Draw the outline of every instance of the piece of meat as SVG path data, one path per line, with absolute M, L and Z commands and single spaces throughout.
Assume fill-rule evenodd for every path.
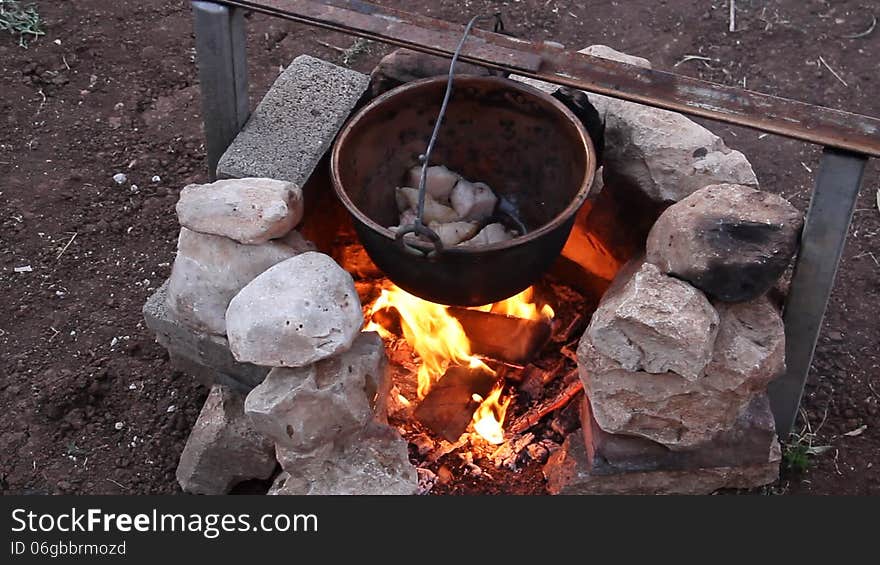
M 478 224 L 471 222 L 452 222 L 450 223 L 430 223 L 428 227 L 435 231 L 439 236 L 444 247 L 452 247 L 474 236 L 477 231 Z
M 426 192 L 437 201 L 444 204 L 448 203 L 452 190 L 461 177 L 444 166 L 437 165 L 428 167 L 426 175 Z M 422 166 L 411 167 L 407 173 L 406 180 L 406 185 L 414 187 L 419 187 Z
M 493 223 L 486 226 L 481 230 L 472 238 L 461 243 L 460 246 L 482 246 L 507 241 L 515 237 L 500 223 Z
M 427 224 L 432 222 L 443 223 L 453 222 L 461 219 L 454 209 L 447 206 L 436 201 L 430 194 L 426 194 L 424 206 L 423 223 Z M 398 187 L 396 191 L 396 197 L 398 208 L 401 212 L 406 212 L 406 210 L 417 210 L 419 193 L 417 189 L 409 187 Z
M 474 221 L 481 221 L 492 215 L 498 200 L 489 186 L 481 182 L 473 183 L 461 178 L 457 183 L 451 193 L 451 202 L 452 206 L 461 219 Z

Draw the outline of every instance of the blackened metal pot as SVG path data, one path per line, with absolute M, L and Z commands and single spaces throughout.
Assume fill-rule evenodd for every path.
M 425 151 L 445 91 L 446 76 L 414 81 L 389 91 L 367 104 L 346 124 L 334 144 L 331 160 L 332 182 L 337 195 L 353 217 L 355 229 L 370 258 L 396 285 L 417 296 L 436 303 L 463 306 L 481 305 L 507 298 L 535 283 L 554 263 L 569 235 L 577 212 L 585 200 L 594 177 L 596 158 L 592 143 L 580 120 L 558 100 L 525 84 L 498 77 L 456 76 L 454 90 L 430 164 L 442 164 L 473 182 L 484 182 L 519 210 L 519 217 L 530 231 L 509 241 L 482 247 L 452 247 L 430 257 L 431 244 L 410 244 L 425 251 L 415 254 L 395 241 L 395 234 L 386 227 L 399 224 L 394 189 L 402 184 L 406 171 L 419 163 L 419 156 Z

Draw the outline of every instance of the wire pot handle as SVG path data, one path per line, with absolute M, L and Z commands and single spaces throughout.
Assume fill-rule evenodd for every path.
M 468 36 L 477 21 L 491 18 L 495 19 L 495 31 L 503 30 L 503 24 L 499 13 L 489 16 L 474 16 L 468 23 L 453 55 L 450 63 L 444 97 L 425 153 L 419 157 L 422 164 L 418 190 L 419 194 L 416 219 L 413 224 L 400 228 L 396 234 L 396 241 L 405 251 L 430 258 L 434 258 L 443 252 L 444 246 L 438 234 L 423 222 L 424 207 L 426 195 L 426 178 L 431 156 L 441 127 L 452 92 L 455 66 Z M 403 238 L 411 232 L 428 238 L 434 246 L 434 250 L 426 251 L 408 244 Z

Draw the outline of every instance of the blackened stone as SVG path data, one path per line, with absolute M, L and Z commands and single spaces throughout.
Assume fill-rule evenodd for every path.
M 740 185 L 720 184 L 705 187 L 670 207 L 660 216 L 650 231 L 647 242 L 647 259 L 666 273 L 686 280 L 716 299 L 732 302 L 746 301 L 767 293 L 782 275 L 797 249 L 799 235 L 803 224 L 803 215 L 782 197 Z

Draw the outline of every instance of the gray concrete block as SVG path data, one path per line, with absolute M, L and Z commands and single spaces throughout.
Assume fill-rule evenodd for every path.
M 369 76 L 303 54 L 296 58 L 276 80 L 241 131 L 219 161 L 218 178 L 265 177 L 292 182 L 301 187 L 311 175 L 321 158 L 329 149 L 336 135 L 369 85 Z
M 143 313 L 146 324 L 156 335 L 157 342 L 168 350 L 172 363 L 177 369 L 192 375 L 208 386 L 218 384 L 231 387 L 247 392 L 263 381 L 270 368 L 251 364 L 237 362 L 230 351 L 225 337 L 202 333 L 192 329 L 178 321 L 166 307 L 167 281 L 144 303 Z

